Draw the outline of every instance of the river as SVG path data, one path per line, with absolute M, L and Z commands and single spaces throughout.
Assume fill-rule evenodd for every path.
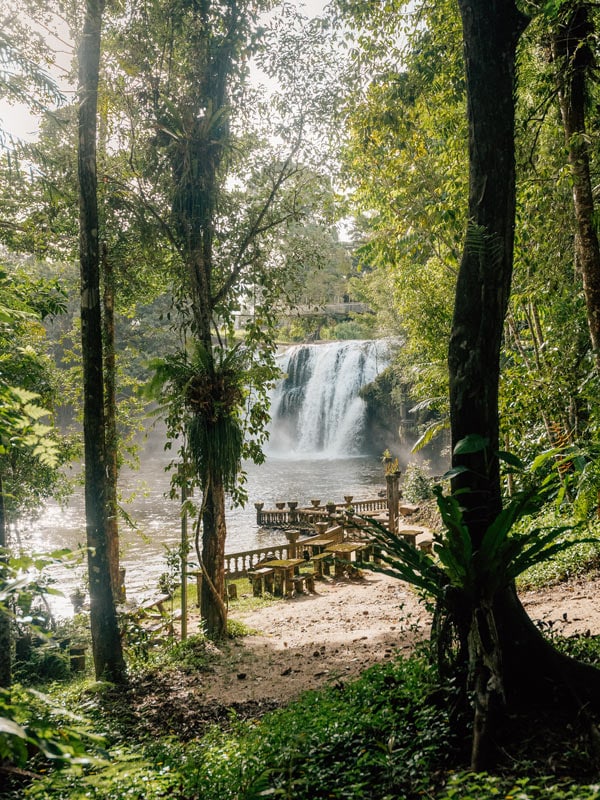
M 366 341 L 347 341 L 293 346 L 281 354 L 281 366 L 284 377 L 274 392 L 272 411 L 273 419 L 265 464 L 245 464 L 249 501 L 245 508 L 228 508 L 226 552 L 230 553 L 283 542 L 283 534 L 257 528 L 254 502 L 263 502 L 267 509 L 277 501 L 298 501 L 300 507 L 310 505 L 311 498 L 342 503 L 344 495 L 353 495 L 356 500 L 374 496 L 385 485 L 383 467 L 376 456 L 359 455 L 369 449 L 365 424 L 365 403 L 360 397 L 361 388 L 372 382 L 389 361 L 388 342 Z M 126 570 L 127 597 L 136 599 L 156 592 L 158 576 L 166 570 L 166 548 L 177 547 L 180 540 L 179 502 L 168 499 L 170 475 L 165 469 L 172 451 L 164 452 L 164 434 L 154 430 L 142 446 L 139 470 L 122 473 L 120 486 L 124 511 L 133 524 L 128 526 L 124 518 L 120 524 L 121 564 Z M 74 550 L 85 544 L 85 521 L 83 492 L 80 488 L 65 508 L 49 501 L 38 520 L 21 522 L 19 535 L 24 549 L 41 553 L 63 548 Z M 48 573 L 65 596 L 51 600 L 56 615 L 66 616 L 73 612 L 68 596 L 78 587 L 84 588 L 85 564 L 82 560 L 68 569 L 61 565 L 48 569 Z
M 262 465 L 245 464 L 249 500 L 245 508 L 232 508 L 230 503 L 227 514 L 228 530 L 226 552 L 233 552 L 265 546 L 286 540 L 281 533 L 258 528 L 254 502 L 264 502 L 267 509 L 277 501 L 297 500 L 301 506 L 310 505 L 310 499 L 318 497 L 324 503 L 330 500 L 341 502 L 347 493 L 358 499 L 374 496 L 385 484 L 381 462 L 371 457 L 337 458 L 280 458 L 270 455 Z M 123 495 L 135 494 L 123 507 L 136 528 L 129 527 L 123 519 L 120 524 L 121 562 L 126 569 L 126 587 L 129 598 L 139 598 L 156 592 L 158 576 L 166 569 L 166 548 L 178 547 L 180 537 L 179 503 L 168 498 L 170 475 L 164 470 L 168 459 L 162 451 L 154 446 L 147 446 L 143 452 L 139 471 L 124 473 L 122 483 Z M 85 516 L 82 490 L 78 490 L 64 509 L 52 502 L 48 503 L 39 519 L 21 523 L 20 537 L 27 550 L 41 552 L 64 548 L 75 549 L 85 544 Z M 69 616 L 73 611 L 68 597 L 76 587 L 84 588 L 85 566 L 81 559 L 70 567 L 58 566 L 49 568 L 48 574 L 65 596 L 52 598 L 53 611 L 59 616 Z

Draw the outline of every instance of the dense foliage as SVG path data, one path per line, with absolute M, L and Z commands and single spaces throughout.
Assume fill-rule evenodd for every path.
M 99 253 L 104 285 L 117 309 L 117 360 L 112 372 L 121 402 L 120 439 L 131 421 L 135 383 L 149 378 L 148 356 L 154 356 L 155 387 L 172 436 L 202 491 L 195 529 L 198 561 L 205 575 L 202 611 L 213 633 L 227 633 L 223 596 L 224 493 L 244 502 L 242 456 L 261 461 L 277 339 L 395 337 L 404 343 L 393 366 L 364 396 L 389 400 L 421 427 L 425 444 L 448 426 L 448 349 L 457 276 L 464 257 L 479 257 L 482 274 L 498 254 L 485 229 L 468 223 L 468 120 L 459 3 L 362 2 L 335 0 L 322 20 L 305 21 L 287 4 L 177 0 L 150 0 L 141 4 L 96 4 L 104 12 L 97 141 L 99 223 L 86 232 L 102 243 Z M 519 44 L 516 104 L 517 203 L 512 291 L 503 328 L 499 403 L 502 474 L 506 505 L 474 539 L 459 497 L 439 497 L 446 532 L 431 559 L 388 537 L 392 570 L 430 592 L 457 631 L 448 648 L 470 650 L 470 669 L 487 669 L 502 690 L 493 604 L 522 571 L 521 585 L 552 583 L 598 564 L 597 540 L 574 544 L 571 530 L 596 518 L 598 507 L 599 362 L 592 282 L 598 235 L 595 188 L 599 155 L 596 68 L 598 9 L 592 4 L 564 1 L 520 4 L 532 19 Z M 137 741 L 118 712 L 109 721 L 112 764 L 92 764 L 32 785 L 33 797 L 136 797 L 439 797 L 595 798 L 599 789 L 568 784 L 588 754 L 573 731 L 557 776 L 516 774 L 529 767 L 520 751 L 499 777 L 449 771 L 464 761 L 466 720 L 448 712 L 459 691 L 440 677 L 424 655 L 371 670 L 356 684 L 338 684 L 251 724 L 235 721 L 193 741 Z M 0 546 L 15 516 L 67 491 L 57 466 L 74 453 L 46 422 L 60 395 L 71 412 L 81 406 L 79 333 L 72 313 L 58 319 L 77 288 L 72 278 L 78 232 L 73 208 L 77 198 L 76 102 L 46 116 L 38 144 L 0 153 L 2 269 L 0 273 Z M 71 727 L 19 688 L 0 697 L 0 766 L 28 766 L 30 754 L 69 764 L 83 758 L 87 727 Z M 11 1 L 0 38 L 0 95 L 42 111 L 63 98 L 45 70 L 55 59 L 34 27 L 21 22 Z M 0 683 L 9 684 L 13 634 L 33 621 L 9 590 L 13 575 L 4 549 L 0 554 Z M 559 483 L 557 507 L 519 521 L 532 495 L 518 459 L 537 465 L 544 478 Z M 76 41 L 81 37 L 81 4 L 28 0 L 25 8 L 47 27 L 62 13 Z M 597 664 L 596 640 L 564 642 L 552 637 L 557 650 Z M 429 497 L 428 480 L 413 467 L 406 488 L 418 502 Z M 247 78 L 257 64 L 276 86 L 268 96 Z M 373 313 L 338 315 L 329 307 L 362 300 Z M 340 244 L 335 224 L 343 214 L 353 242 Z M 203 669 L 206 663 L 187 647 L 188 668 Z M 457 449 L 453 455 L 480 457 L 485 446 Z M 98 701 L 88 702 L 94 728 L 101 726 Z M 55 336 L 53 359 L 47 349 L 46 331 Z
M 110 760 L 55 774 L 30 788 L 25 796 L 62 798 L 149 799 L 168 796 L 182 800 L 197 798 L 255 798 L 267 796 L 303 798 L 333 797 L 375 800 L 428 797 L 442 800 L 517 796 L 527 800 L 593 800 L 599 791 L 592 781 L 584 741 L 564 747 L 559 721 L 541 751 L 531 747 L 535 733 L 524 720 L 519 735 L 514 736 L 500 775 L 478 774 L 453 769 L 465 743 L 453 737 L 448 721 L 447 702 L 453 695 L 452 683 L 441 692 L 426 652 L 403 660 L 395 656 L 387 663 L 367 670 L 357 682 L 339 680 L 329 688 L 307 694 L 284 709 L 268 713 L 259 720 L 242 722 L 232 711 L 227 722 L 185 742 L 171 734 L 139 740 L 128 724 L 128 708 L 106 694 L 89 689 L 85 705 L 87 716 L 102 722 L 110 744 Z M 191 640 L 188 647 L 177 646 L 170 657 L 170 664 L 187 664 L 187 669 L 210 670 L 210 662 L 197 641 Z M 600 645 L 597 637 L 563 639 L 554 635 L 556 645 L 593 663 L 598 662 Z M 554 774 L 546 769 L 549 756 L 554 764 Z M 163 670 L 168 669 L 169 659 L 161 661 Z

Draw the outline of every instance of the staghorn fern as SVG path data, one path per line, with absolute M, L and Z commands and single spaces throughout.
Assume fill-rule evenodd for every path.
M 241 410 L 246 397 L 244 385 L 247 366 L 247 352 L 239 345 L 228 350 L 219 346 L 210 350 L 198 343 L 191 357 L 185 351 L 153 362 L 155 374 L 147 392 L 152 396 L 158 396 L 162 402 L 161 410 L 173 409 L 181 416 L 182 406 L 187 411 L 185 422 L 190 453 L 201 485 L 205 488 L 211 476 L 219 476 L 226 490 L 233 491 L 240 471 L 244 441 Z
M 206 486 L 210 476 L 220 475 L 226 492 L 235 490 L 237 477 L 241 469 L 241 462 L 243 443 L 243 435 L 238 418 L 223 415 L 213 420 L 206 417 L 200 412 L 195 412 L 188 423 L 188 434 L 189 448 L 202 486 Z

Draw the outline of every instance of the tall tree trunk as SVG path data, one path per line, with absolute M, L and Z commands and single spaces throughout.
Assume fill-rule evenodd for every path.
M 586 122 L 585 115 L 587 74 L 595 67 L 595 61 L 590 43 L 595 32 L 587 5 L 576 3 L 574 8 L 568 10 L 566 20 L 560 24 L 552 38 L 552 55 L 557 67 L 558 96 L 573 184 L 573 203 L 577 230 L 576 239 L 576 264 L 582 275 L 589 331 L 597 369 L 600 369 L 600 249 L 595 221 L 595 208 L 590 169 L 589 143 L 586 134 Z
M 79 139 L 78 157 L 80 228 L 81 319 L 84 403 L 85 491 L 86 523 L 90 596 L 90 618 L 94 661 L 96 677 L 116 681 L 124 680 L 125 670 L 122 649 L 111 585 L 107 532 L 103 362 L 100 287 L 99 223 L 97 201 L 96 150 L 97 103 L 103 0 L 87 0 L 83 31 L 79 54 L 79 102 L 78 117 Z
M 0 688 L 7 688 L 11 685 L 12 673 L 12 663 L 11 652 L 12 648 L 10 616 L 8 607 L 0 607 Z M 5 511 L 4 492 L 2 476 L 0 474 L 0 547 L 3 551 L 0 555 L 0 586 L 6 579 L 6 573 L 5 566 L 7 558 L 7 548 L 8 544 L 6 515 Z
M 512 274 L 515 203 L 514 112 L 515 47 L 527 21 L 512 0 L 458 0 L 462 18 L 467 84 L 470 171 L 469 216 L 470 222 L 459 272 L 449 353 L 451 419 L 453 447 L 471 435 L 471 446 L 453 453 L 453 467 L 466 468 L 452 480 L 453 491 L 462 490 L 460 498 L 475 552 L 480 545 L 484 531 L 502 508 L 499 474 L 498 407 L 499 358 L 502 330 L 508 303 Z M 509 587 L 488 600 L 476 601 L 463 617 L 471 619 L 469 650 L 475 702 L 474 734 L 471 766 L 475 771 L 486 767 L 492 752 L 490 711 L 505 699 L 514 707 L 542 700 L 547 704 L 551 685 L 562 687 L 560 695 L 577 714 L 588 701 L 600 706 L 600 672 L 559 654 L 544 638 L 525 613 L 513 587 Z
M 527 22 L 512 0 L 458 0 L 462 19 L 467 89 L 467 109 L 469 128 L 469 226 L 459 271 L 449 353 L 450 409 L 453 448 L 468 435 L 477 435 L 487 440 L 487 448 L 453 456 L 453 466 L 465 467 L 469 470 L 453 479 L 453 489 L 468 489 L 462 500 L 467 508 L 466 518 L 472 538 L 479 542 L 489 522 L 501 509 L 501 495 L 497 452 L 499 431 L 498 412 L 499 355 L 512 275 L 515 209 L 514 119 L 515 53 L 518 40 Z
M 123 590 L 120 578 L 118 514 L 118 442 L 116 388 L 116 362 L 114 308 L 114 274 L 112 264 L 103 246 L 102 259 L 104 283 L 104 314 L 103 318 L 104 344 L 105 412 L 106 466 L 106 493 L 108 553 L 111 584 L 115 603 L 120 603 L 125 598 L 121 597 Z
M 462 20 L 469 131 L 469 223 L 458 276 L 453 321 L 448 353 L 453 467 L 466 469 L 452 480 L 452 491 L 460 491 L 465 520 L 475 551 L 480 544 L 486 529 L 502 508 L 499 461 L 497 455 L 499 448 L 498 395 L 501 341 L 510 292 L 513 263 L 515 208 L 514 105 L 516 45 L 528 21 L 517 8 L 514 0 L 458 0 Z M 469 668 L 465 673 L 469 677 L 475 711 L 474 715 L 471 766 L 474 770 L 484 769 L 491 759 L 491 710 L 502 700 L 501 659 L 491 606 L 479 604 L 470 611 Z M 494 637 L 481 634 L 483 629 L 494 632 Z M 471 437 L 469 446 L 463 446 L 467 437 Z M 462 451 L 454 449 L 462 441 Z

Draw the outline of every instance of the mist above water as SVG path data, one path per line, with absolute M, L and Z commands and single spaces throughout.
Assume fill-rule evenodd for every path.
M 227 552 L 236 552 L 282 542 L 281 532 L 257 528 L 254 502 L 263 502 L 268 509 L 278 501 L 296 501 L 302 506 L 308 506 L 312 498 L 340 503 L 345 495 L 353 495 L 357 499 L 372 497 L 385 485 L 383 469 L 378 457 L 364 455 L 365 404 L 358 395 L 361 387 L 372 381 L 387 364 L 388 346 L 381 342 L 333 342 L 319 345 L 301 345 L 290 348 L 282 357 L 282 367 L 288 375 L 275 390 L 272 411 L 273 419 L 265 464 L 245 463 L 249 501 L 245 508 L 227 507 Z M 169 499 L 170 473 L 165 470 L 173 453 L 164 451 L 164 432 L 158 429 L 151 431 L 142 447 L 139 472 L 125 471 L 121 479 L 122 497 L 132 497 L 122 506 L 136 528 L 120 523 L 121 561 L 126 570 L 127 595 L 137 598 L 155 593 L 159 575 L 166 570 L 165 552 L 179 545 L 181 525 L 179 502 Z M 74 549 L 85 544 L 85 515 L 82 491 L 78 491 L 65 509 L 49 502 L 39 520 L 21 524 L 21 540 L 28 550 L 44 552 L 64 547 Z M 57 613 L 67 616 L 72 612 L 67 596 L 85 581 L 85 563 L 81 562 L 73 568 L 58 567 L 51 572 L 66 597 L 53 603 Z

